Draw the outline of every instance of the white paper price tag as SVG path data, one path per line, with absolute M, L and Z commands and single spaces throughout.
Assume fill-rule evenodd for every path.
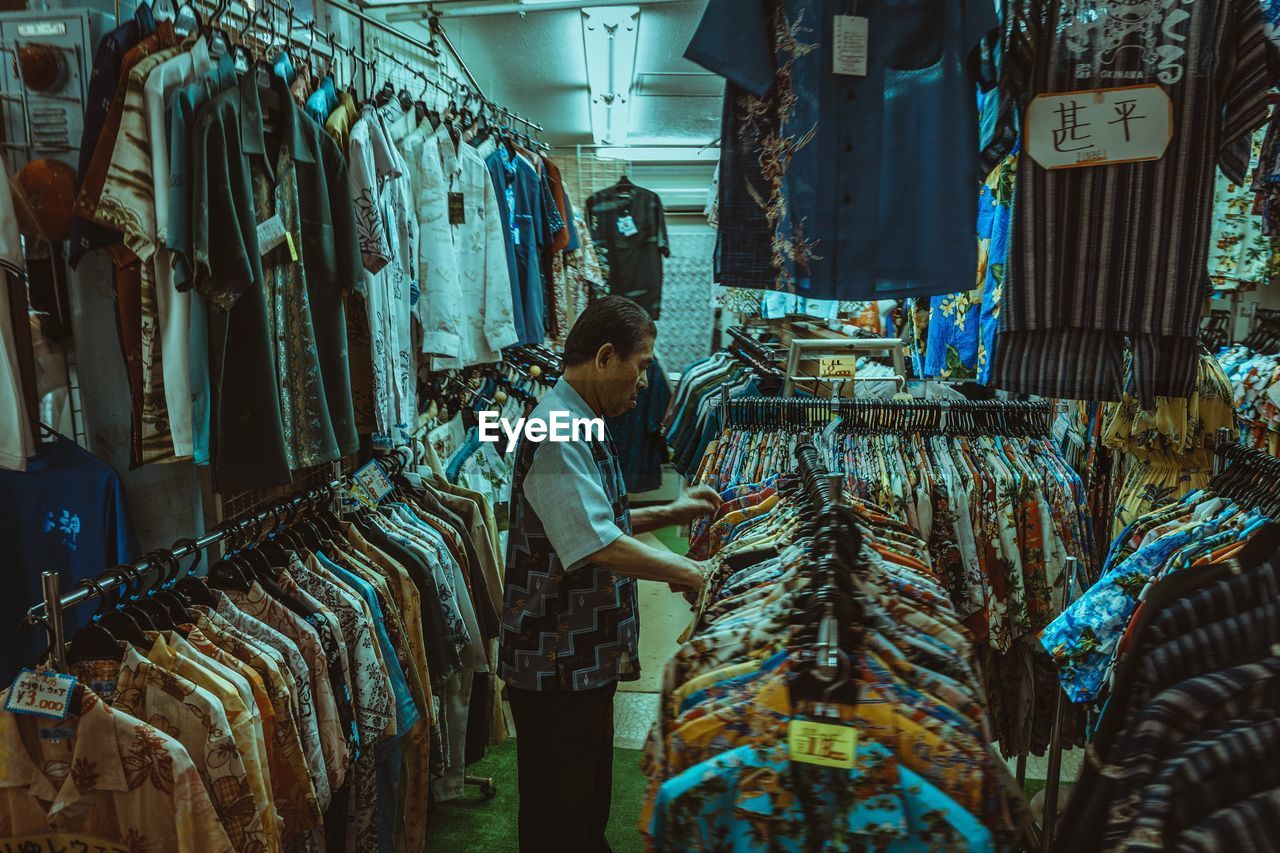
M 392 491 L 393 485 L 379 463 L 375 460 L 368 463 L 354 474 L 353 478 L 375 502 L 379 502 Z
M 621 216 L 617 221 L 617 227 L 620 234 L 626 237 L 634 236 L 639 232 L 632 215 Z
M 1053 169 L 1112 165 L 1158 159 L 1163 156 L 1172 136 L 1172 105 L 1167 94 L 1156 83 L 1137 86 L 1087 90 L 1037 96 L 1028 107 L 1025 138 L 1029 155 L 1043 168 Z
M 848 15 L 837 15 L 834 20 L 833 41 L 833 71 L 836 75 L 849 76 L 866 76 L 868 63 L 868 21 L 867 17 Z
M 67 716 L 76 682 L 75 676 L 52 672 L 41 672 L 25 667 L 14 680 L 4 710 L 14 713 L 27 714 L 59 720 Z
M 288 235 L 280 215 L 277 214 L 257 225 L 257 236 L 260 253 L 265 256 L 269 252 L 286 241 Z

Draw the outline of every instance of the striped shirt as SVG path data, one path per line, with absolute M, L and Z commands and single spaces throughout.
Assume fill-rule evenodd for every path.
M 1087 0 L 1013 0 L 1006 15 L 1001 76 L 1002 101 L 995 140 L 984 152 L 983 166 L 992 169 L 1010 151 L 1029 101 L 1042 94 L 1158 83 L 1172 103 L 1172 139 L 1159 160 L 1110 166 L 1048 170 L 1031 161 L 1019 174 L 1014 205 L 1012 240 L 992 385 L 1011 391 L 1079 399 L 1119 400 L 1123 386 L 1125 335 L 1130 338 L 1133 360 L 1133 395 L 1145 401 L 1156 395 L 1188 397 L 1196 379 L 1196 332 L 1208 286 L 1207 271 L 1216 162 L 1232 180 L 1242 181 L 1248 165 L 1249 135 L 1267 119 L 1266 97 L 1276 69 L 1258 0 L 1144 3 L 1141 23 L 1097 13 Z
M 1113 838 L 1127 828 L 1123 845 L 1125 850 L 1161 850 L 1183 827 L 1191 827 L 1191 833 L 1196 835 L 1200 819 L 1219 808 L 1232 805 L 1254 793 L 1269 773 L 1274 786 L 1279 768 L 1269 758 L 1280 745 L 1280 719 L 1255 720 L 1238 719 L 1230 721 L 1190 743 L 1173 759 L 1165 763 L 1140 792 L 1141 800 L 1132 819 L 1119 822 L 1113 828 Z
M 1142 798 L 1142 786 L 1176 753 L 1180 745 L 1219 722 L 1239 718 L 1257 719 L 1260 713 L 1273 717 L 1280 708 L 1280 658 L 1271 657 L 1257 662 L 1186 680 L 1160 693 L 1140 711 L 1130 729 L 1102 772 L 1114 781 L 1109 796 L 1111 818 L 1104 843 L 1105 849 L 1112 849 L 1120 839 L 1113 837 L 1115 831 L 1137 807 Z

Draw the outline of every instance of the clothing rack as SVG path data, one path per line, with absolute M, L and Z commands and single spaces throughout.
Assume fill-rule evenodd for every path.
M 729 424 L 736 426 L 809 429 L 839 416 L 841 430 L 933 432 L 969 434 L 983 433 L 1037 437 L 1050 435 L 1054 407 L 1050 401 L 959 401 L 937 400 L 882 401 L 838 398 L 832 399 L 772 397 L 740 397 L 727 400 L 726 410 Z
M 322 487 L 314 488 L 241 518 L 218 526 L 215 530 L 197 538 L 183 538 L 169 548 L 150 552 L 147 557 L 119 567 L 128 570 L 101 576 L 92 582 L 83 582 L 71 593 L 61 594 L 59 575 L 55 572 L 42 572 L 42 602 L 30 608 L 24 620 L 29 625 L 39 624 L 45 627 L 50 643 L 49 651 L 50 665 L 58 672 L 66 672 L 65 647 L 66 641 L 62 619 L 62 611 L 93 598 L 102 596 L 115 587 L 136 584 L 151 574 L 172 568 L 181 559 L 204 551 L 214 545 L 228 539 L 236 541 L 244 534 L 268 521 L 277 521 L 290 514 L 314 507 L 324 500 L 336 500 L 345 483 L 345 479 L 335 479 Z M 479 787 L 485 799 L 492 800 L 498 791 L 493 778 L 465 775 L 463 784 Z M 388 452 L 396 455 L 380 454 L 380 459 L 392 463 L 396 475 L 403 471 L 404 463 L 397 450 Z
M 886 353 L 892 358 L 895 374 L 904 385 L 907 377 L 905 355 L 905 345 L 900 338 L 795 338 L 791 341 L 783 392 L 783 396 L 790 397 L 794 392 L 795 382 L 821 381 L 824 377 L 806 375 L 799 372 L 800 362 L 824 355 L 867 353 Z M 875 381 L 891 381 L 884 377 L 876 377 Z
M 201 552 L 231 537 L 236 537 L 265 522 L 314 505 L 323 500 L 335 497 L 342 485 L 342 480 L 334 480 L 323 487 L 310 489 L 292 498 L 234 521 L 222 524 L 214 530 L 195 539 L 182 539 L 162 553 L 165 557 L 161 560 L 144 558 L 127 565 L 130 571 L 116 574 L 92 583 L 84 582 L 65 595 L 61 594 L 57 572 L 42 572 L 44 600 L 28 610 L 25 622 L 30 625 L 42 624 L 50 637 L 50 662 L 57 671 L 65 671 L 65 643 L 61 615 L 62 611 L 101 595 L 118 586 L 130 585 L 151 574 L 171 567 L 173 561 Z
M 812 513 L 807 526 L 813 541 L 814 566 L 814 591 L 806 605 L 819 627 L 814 648 L 815 676 L 822 683 L 833 683 L 839 673 L 842 644 L 859 635 L 866 622 L 859 592 L 854 588 L 852 566 L 862 542 L 855 510 L 843 501 L 843 476 L 827 471 L 815 446 L 810 442 L 803 442 L 794 450 L 802 487 Z
M 326 47 L 331 61 L 342 55 L 362 66 L 369 73 L 376 73 L 380 57 L 396 62 L 416 78 L 446 94 L 461 90 L 491 111 L 525 127 L 529 133 L 543 133 L 542 126 L 490 100 L 435 17 L 430 20 L 432 41 L 423 42 L 369 15 L 355 7 L 334 0 L 326 5 L 398 39 L 409 46 L 433 57 L 442 55 L 437 40 L 444 45 L 453 61 L 465 77 L 462 81 L 443 69 L 435 69 L 436 73 L 447 77 L 456 84 L 454 89 L 448 89 L 430 75 L 375 44 L 372 58 L 343 43 L 331 32 L 325 32 L 316 25 L 315 20 L 304 20 L 298 15 L 292 0 L 261 0 L 252 7 L 242 0 L 219 0 L 211 5 L 209 0 L 193 0 L 204 6 L 210 26 L 229 14 L 232 20 L 243 24 L 243 35 L 255 29 L 271 36 L 268 47 L 280 41 L 314 54 L 318 49 L 322 56 Z M 284 16 L 286 27 L 281 31 L 274 26 L 276 15 Z M 296 28 L 311 35 L 295 35 Z M 269 25 L 261 24 L 264 18 L 268 19 Z M 117 23 L 121 17 L 117 8 Z
M 1229 431 L 1223 429 L 1220 433 L 1227 432 L 1227 437 L 1219 435 L 1214 449 L 1218 463 L 1215 467 L 1215 474 L 1208 487 L 1214 492 L 1241 502 L 1255 505 L 1265 510 L 1274 517 L 1280 517 L 1280 495 L 1276 489 L 1276 484 L 1280 479 L 1280 458 L 1240 444 L 1230 440 Z
M 762 378 L 778 383 L 780 388 L 785 379 L 785 373 L 779 364 L 786 356 L 785 348 L 768 345 L 752 337 L 741 327 L 734 326 L 726 330 L 734 342 L 728 351 L 750 367 Z
M 1280 310 L 1270 309 L 1258 309 L 1256 315 L 1256 323 L 1242 344 L 1257 353 L 1271 355 L 1280 354 Z

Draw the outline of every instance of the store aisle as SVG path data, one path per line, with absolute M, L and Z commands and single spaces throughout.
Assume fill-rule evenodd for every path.
M 662 668 L 678 647 L 677 639 L 688 623 L 690 611 L 686 602 L 662 584 L 641 580 L 639 595 L 641 614 L 641 680 L 621 685 L 615 699 L 614 791 L 608 839 L 615 853 L 643 850 L 642 840 L 636 828 L 647 781 L 638 768 L 647 731 L 657 717 Z M 484 760 L 470 768 L 468 774 L 492 778 L 499 793 L 487 802 L 476 787 L 468 787 L 466 799 L 437 806 L 428 829 L 428 850 L 482 850 L 488 853 L 505 853 L 517 850 L 518 806 L 515 738 L 492 750 Z M 684 554 L 689 540 L 673 527 L 638 537 L 652 545 L 662 545 L 674 552 Z
M 471 769 L 472 773 L 493 778 L 498 790 L 494 799 L 486 802 L 475 787 L 470 787 L 464 800 L 441 805 L 433 813 L 428 826 L 427 851 L 483 851 L 487 853 L 513 853 L 518 850 L 518 800 L 516 782 L 516 747 L 513 739 L 495 749 L 481 762 Z M 615 748 L 613 801 L 608 839 L 614 853 L 630 853 L 643 850 L 642 838 L 636 828 L 647 780 L 639 771 L 640 751 Z

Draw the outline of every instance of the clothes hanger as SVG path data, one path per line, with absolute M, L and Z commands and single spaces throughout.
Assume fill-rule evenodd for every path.
M 194 560 L 181 574 L 180 578 L 173 584 L 174 589 L 192 603 L 198 605 L 215 608 L 217 604 L 217 600 L 203 580 L 195 576 L 196 569 L 203 558 L 203 553 L 194 539 L 186 538 L 178 541 L 174 545 L 190 547 L 194 552 Z
M 182 572 L 182 567 L 171 550 L 163 549 L 156 552 L 157 557 L 165 567 L 160 585 L 154 592 L 153 597 L 167 608 L 175 625 L 175 630 L 183 631 L 182 626 L 195 622 L 187 607 L 187 600 L 177 591 L 175 584 Z
M 229 529 L 227 540 L 231 543 L 223 557 L 209 568 L 208 581 L 210 586 L 217 589 L 249 592 L 252 588 L 252 580 L 244 571 L 240 564 L 232 560 L 243 538 L 243 531 L 236 527 Z
M 155 598 L 156 585 L 152 585 L 145 591 L 140 589 L 132 606 L 147 614 L 153 624 L 161 630 L 174 630 L 178 627 L 175 619 L 165 604 Z M 145 560 L 153 565 L 159 561 L 156 552 L 151 552 L 143 556 Z M 141 587 L 142 576 L 139 572 L 139 583 Z M 163 576 L 157 583 L 163 580 Z
M 122 659 L 122 653 L 116 633 L 101 620 L 107 615 L 103 612 L 107 597 L 106 591 L 94 580 L 84 579 L 79 586 L 95 591 L 99 598 L 99 607 L 87 625 L 76 632 L 66 650 L 64 659 L 69 663 L 84 663 L 97 660 L 118 661 Z M 136 624 L 118 627 L 120 639 L 132 643 L 144 650 L 147 645 L 140 628 Z
M 148 644 L 143 632 L 155 629 L 145 614 L 125 608 L 122 587 L 127 587 L 132 583 L 133 575 L 125 570 L 123 565 L 108 570 L 102 574 L 118 581 L 115 591 L 107 591 L 104 600 L 108 605 L 93 617 L 115 637 L 138 645 L 145 648 Z

